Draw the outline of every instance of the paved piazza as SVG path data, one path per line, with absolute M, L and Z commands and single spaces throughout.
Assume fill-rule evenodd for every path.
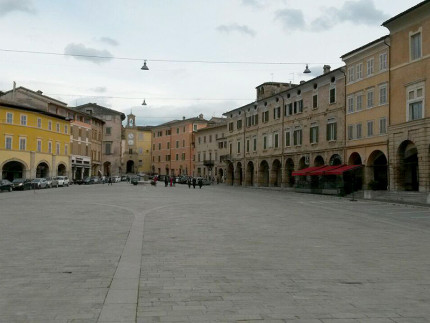
M 406 323 L 430 322 L 430 208 L 365 201 L 354 202 L 347 199 L 256 189 L 236 188 L 219 185 L 194 189 L 181 185 L 170 187 L 133 186 L 125 182 L 110 186 L 106 184 L 0 194 L 0 322 L 243 322 L 341 323 L 345 322 Z

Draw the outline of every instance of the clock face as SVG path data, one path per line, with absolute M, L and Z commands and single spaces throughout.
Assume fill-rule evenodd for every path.
M 128 140 L 128 144 L 131 145 L 135 144 L 134 143 L 134 141 L 132 140 Z
M 129 133 L 128 135 L 129 139 L 133 139 L 134 137 L 133 133 Z

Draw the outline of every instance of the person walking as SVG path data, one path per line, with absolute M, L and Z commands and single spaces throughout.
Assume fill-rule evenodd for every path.
M 199 188 L 201 189 L 203 184 L 202 179 L 203 178 L 199 178 L 198 183 Z
M 169 182 L 169 178 L 166 174 L 165 176 L 165 187 L 167 187 Z
M 173 185 L 173 177 L 174 176 L 170 177 L 170 187 L 174 186 Z
M 112 179 L 110 176 L 108 179 L 108 185 L 112 185 Z
M 187 182 L 189 189 L 191 188 L 191 181 L 190 177 L 188 177 Z
M 193 178 L 192 181 L 193 187 L 195 190 L 196 182 L 196 178 Z

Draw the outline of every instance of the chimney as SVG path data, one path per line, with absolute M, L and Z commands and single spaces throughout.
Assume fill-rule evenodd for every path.
M 185 116 L 182 117 L 184 121 L 186 118 Z
M 201 114 L 197 117 L 199 117 L 199 119 L 203 119 L 203 114 Z
M 300 84 L 303 84 L 307 81 L 302 80 L 301 79 Z
M 39 89 L 36 93 L 40 94 L 41 95 L 44 93 L 40 90 Z
M 13 85 L 12 100 L 14 101 L 15 100 L 16 90 L 16 83 L 14 80 Z
M 324 74 L 325 74 L 329 73 L 331 68 L 330 65 L 325 65 L 324 64 L 323 69 Z

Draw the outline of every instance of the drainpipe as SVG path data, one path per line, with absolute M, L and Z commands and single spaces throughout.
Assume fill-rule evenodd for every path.
M 282 170 L 284 169 L 284 145 L 285 147 L 284 139 L 285 141 L 284 134 L 284 123 L 285 113 L 284 109 L 286 109 L 285 104 L 284 98 L 281 94 L 280 97 L 281 99 L 282 97 L 282 102 L 281 111 L 280 111 L 282 115 L 281 124 L 281 183 L 280 183 L 282 188 L 283 182 L 283 178 L 285 178 L 285 174 L 286 173 L 282 174 Z
M 388 180 L 387 189 L 388 191 L 391 190 L 391 186 L 390 165 L 390 158 L 389 149 L 390 149 L 389 145 L 388 128 L 390 124 L 391 116 L 391 107 L 390 109 L 391 101 L 391 75 L 390 71 L 391 59 L 391 45 L 386 42 L 387 38 L 388 37 L 384 38 L 384 43 L 388 48 L 388 58 L 387 56 L 388 63 L 387 61 L 388 67 L 388 102 L 389 107 L 388 115 L 388 119 L 386 123 L 387 139 L 387 176 Z
M 242 119 L 243 135 L 243 140 L 244 138 L 243 144 L 244 142 L 243 149 L 243 158 L 242 175 L 242 186 L 245 186 L 246 182 L 246 171 L 244 173 L 244 170 L 246 170 L 246 113 L 244 111 L 245 120 Z M 245 122 L 243 122 L 244 120 Z

